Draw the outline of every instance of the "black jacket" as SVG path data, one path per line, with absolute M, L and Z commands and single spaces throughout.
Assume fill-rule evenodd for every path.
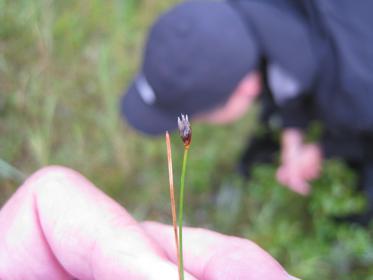
M 344 0 L 229 0 L 249 27 L 253 30 L 263 55 L 269 63 L 270 71 L 269 75 L 274 76 L 272 93 L 285 117 L 286 125 L 303 127 L 307 125 L 307 114 L 310 104 L 306 99 L 312 97 L 313 105 L 321 119 L 329 129 L 355 133 L 367 132 L 373 134 L 373 15 L 373 1 L 369 0 L 352 1 Z

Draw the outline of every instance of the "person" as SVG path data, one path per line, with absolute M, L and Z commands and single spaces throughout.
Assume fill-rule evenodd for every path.
M 268 128 L 270 123 L 277 123 L 281 134 L 280 140 L 281 158 L 276 176 L 279 182 L 300 194 L 307 195 L 311 190 L 310 181 L 320 176 L 323 158 L 338 157 L 355 169 L 359 176 L 360 186 L 368 201 L 366 211 L 351 218 L 361 224 L 367 225 L 373 216 L 373 112 L 371 108 L 373 104 L 373 34 L 369 28 L 373 23 L 369 12 L 373 7 L 373 2 L 366 0 L 357 3 L 346 0 L 341 1 L 243 0 L 210 1 L 191 0 L 177 5 L 159 17 L 150 30 L 140 71 L 123 96 L 121 103 L 121 110 L 124 117 L 133 128 L 147 135 L 157 135 L 176 128 L 176 116 L 181 113 L 187 113 L 192 120 L 222 124 L 231 122 L 243 116 L 257 98 L 263 99 L 263 118 Z M 322 124 L 323 135 L 318 143 L 305 142 L 305 132 L 314 119 Z M 242 158 L 244 164 L 253 159 L 251 153 L 256 150 L 255 146 L 248 148 Z M 276 145 L 264 134 L 271 151 L 276 150 Z
M 0 280 L 33 279 L 129 279 L 178 279 L 177 261 L 172 227 L 153 222 L 138 222 L 121 206 L 102 192 L 77 172 L 64 167 L 52 166 L 43 168 L 27 179 L 24 183 L 0 210 Z M 217 280 L 238 279 L 297 280 L 285 271 L 281 265 L 266 252 L 254 243 L 246 239 L 224 235 L 203 229 L 184 228 L 184 262 L 186 271 L 185 279 Z

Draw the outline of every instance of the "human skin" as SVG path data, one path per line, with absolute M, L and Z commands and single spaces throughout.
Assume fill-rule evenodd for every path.
M 323 159 L 321 150 L 319 145 L 313 143 L 309 144 L 305 144 L 303 138 L 303 133 L 297 129 L 286 129 L 282 134 L 281 157 L 281 162 L 276 174 L 276 177 L 278 181 L 290 189 L 302 195 L 308 195 L 311 190 L 311 186 L 309 182 L 319 177 L 320 176 Z
M 102 192 L 91 183 L 75 171 L 62 167 L 46 167 L 33 175 L 21 186 L 0 211 L 0 279 L 6 280 L 29 279 L 130 279 L 178 279 L 176 253 L 172 229 L 168 226 L 152 222 L 139 223 L 121 206 Z M 275 259 L 254 243 L 246 239 L 224 235 L 203 229 L 184 228 L 184 241 L 185 279 L 218 280 L 222 279 L 279 280 L 287 280 L 292 279 Z
M 261 78 L 259 72 L 253 71 L 248 74 L 243 78 L 227 101 L 224 105 L 214 109 L 210 111 L 201 113 L 194 117 L 194 120 L 204 122 L 215 124 L 225 124 L 233 122 L 243 117 L 245 113 L 249 110 L 256 98 L 259 94 L 261 90 Z

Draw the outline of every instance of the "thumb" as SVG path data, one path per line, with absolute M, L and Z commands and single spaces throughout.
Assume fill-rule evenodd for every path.
M 288 187 L 292 190 L 296 192 L 301 195 L 306 196 L 308 195 L 311 189 L 311 187 L 309 183 L 304 179 L 297 176 L 293 176 L 295 177 L 291 177 L 288 183 Z
M 277 171 L 276 174 L 276 178 L 278 182 L 284 185 L 293 191 L 301 195 L 305 196 L 309 194 L 311 188 L 309 183 L 304 179 L 300 177 L 298 173 L 293 169 L 285 166 L 281 166 Z
M 257 245 L 249 240 L 235 237 L 227 236 L 211 231 L 202 229 L 184 228 L 184 257 L 186 270 L 193 274 L 201 280 L 225 280 L 227 279 L 248 280 L 288 280 L 292 279 L 279 263 L 266 252 Z M 164 250 L 170 259 L 176 262 L 176 254 L 172 228 L 158 223 L 150 222 L 145 222 L 142 225 L 145 230 Z

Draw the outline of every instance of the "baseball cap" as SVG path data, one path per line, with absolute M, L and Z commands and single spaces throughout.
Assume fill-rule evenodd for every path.
M 121 112 L 130 125 L 144 134 L 155 135 L 163 133 L 167 130 L 171 131 L 177 128 L 177 117 L 182 113 L 192 117 L 197 113 L 207 111 L 225 103 L 240 81 L 245 75 L 255 68 L 258 60 L 258 52 L 252 32 L 245 24 L 238 13 L 228 2 L 220 1 L 192 0 L 179 4 L 161 16 L 155 23 L 149 33 L 144 52 L 141 70 L 127 89 L 121 100 Z

